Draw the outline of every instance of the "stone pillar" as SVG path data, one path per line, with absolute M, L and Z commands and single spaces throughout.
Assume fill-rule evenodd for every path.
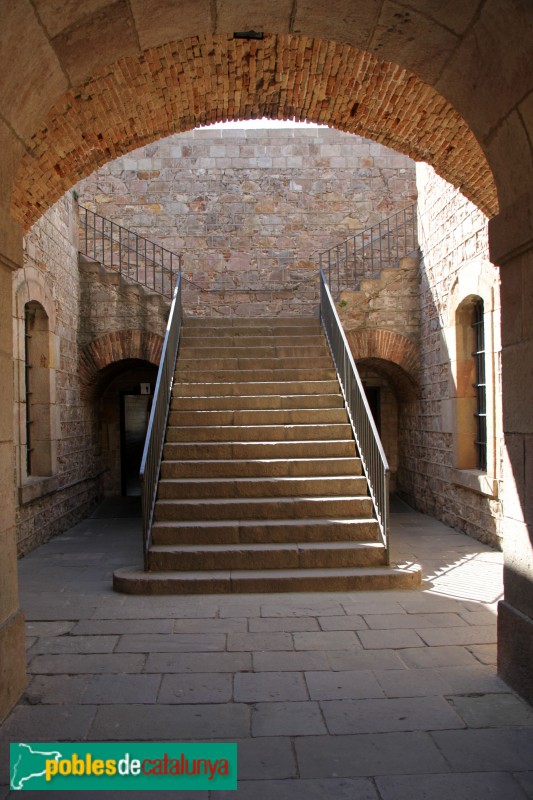
M 498 631 L 498 670 L 503 679 L 533 704 L 533 376 L 533 195 L 523 198 L 511 208 L 504 209 L 488 226 L 492 262 L 501 266 L 503 426 L 505 439 L 503 500 L 504 598 L 499 604 Z
M 0 374 L 2 378 L 2 401 L 0 405 L 0 495 L 2 499 L 0 506 L 0 721 L 4 718 L 20 696 L 26 685 L 24 631 L 24 618 L 19 606 L 15 522 L 15 502 L 13 424 L 13 407 L 14 401 L 13 382 L 12 269 L 20 266 L 22 255 L 21 250 L 22 236 L 19 229 L 17 237 L 13 232 L 13 227 L 4 217 L 0 222 L 0 232 L 9 227 L 11 234 L 3 239 L 3 247 L 0 251 Z

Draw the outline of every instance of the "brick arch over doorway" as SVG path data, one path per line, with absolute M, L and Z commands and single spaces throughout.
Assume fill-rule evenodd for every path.
M 391 362 L 401 368 L 414 389 L 418 382 L 417 378 L 419 367 L 419 356 L 418 349 L 412 341 L 401 334 L 385 330 L 362 330 L 358 331 L 348 331 L 346 335 L 353 355 L 356 361 L 375 359 L 386 362 Z
M 99 372 L 113 363 L 131 360 L 146 361 L 155 365 L 159 364 L 163 342 L 162 337 L 154 333 L 135 330 L 123 330 L 105 334 L 84 347 L 81 353 L 79 363 L 79 371 L 82 388 L 85 396 L 91 396 L 97 385 Z
M 482 150 L 464 119 L 436 90 L 405 69 L 349 45 L 297 35 L 266 35 L 262 42 L 236 40 L 230 35 L 195 37 L 149 49 L 138 55 L 127 56 L 64 94 L 48 112 L 45 123 L 32 136 L 22 160 L 13 196 L 12 214 L 27 227 L 77 181 L 111 159 L 165 135 L 222 120 L 263 117 L 314 121 L 368 137 L 416 159 L 431 162 L 437 172 L 458 188 L 490 217 L 499 210 L 494 180 Z

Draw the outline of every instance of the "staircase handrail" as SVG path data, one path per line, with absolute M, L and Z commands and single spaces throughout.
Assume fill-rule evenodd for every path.
M 417 226 L 417 203 L 414 202 L 377 223 L 354 234 L 329 248 L 317 252 L 320 270 L 327 272 L 329 286 L 337 285 L 337 295 L 344 288 L 356 288 L 359 280 L 369 276 L 375 276 L 387 265 L 391 267 L 399 265 L 401 259 L 418 251 Z M 345 274 L 350 264 L 350 278 L 341 279 L 341 263 L 344 263 Z M 385 241 L 386 247 L 381 246 Z M 343 285 L 348 281 L 348 286 Z
M 80 220 L 80 229 L 79 249 L 82 254 L 99 262 L 131 280 L 159 293 L 170 300 L 173 296 L 175 284 L 182 269 L 183 255 L 172 252 L 161 245 L 93 211 L 78 203 Z
M 387 565 L 390 561 L 389 504 L 390 469 L 356 366 L 333 300 L 324 272 L 320 270 L 320 316 L 345 400 L 354 436 L 376 515 L 383 544 L 386 552 Z
M 140 476 L 142 491 L 142 510 L 145 569 L 148 569 L 147 556 L 152 540 L 152 529 L 160 469 L 163 451 L 179 344 L 182 319 L 181 290 L 181 275 L 179 272 L 171 306 L 164 340 L 148 426 L 140 469 Z

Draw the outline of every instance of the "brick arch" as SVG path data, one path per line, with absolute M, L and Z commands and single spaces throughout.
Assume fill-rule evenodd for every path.
M 419 356 L 418 350 L 413 342 L 401 334 L 385 330 L 362 330 L 346 332 L 347 339 L 355 361 L 381 360 L 393 363 L 402 369 L 413 384 L 418 384 Z
M 121 59 L 86 82 L 68 90 L 48 112 L 44 125 L 33 134 L 21 162 L 12 199 L 12 215 L 27 227 L 76 182 L 110 160 L 164 136 L 217 121 L 263 117 L 313 121 L 362 135 L 434 166 L 437 172 L 458 188 L 490 217 L 499 210 L 494 179 L 482 150 L 470 128 L 454 107 L 429 85 L 405 69 L 349 45 L 297 35 L 265 35 L 264 41 L 245 41 L 222 35 L 200 36 L 158 46 Z
M 87 395 L 96 385 L 100 371 L 114 363 L 132 359 L 147 361 L 157 366 L 160 360 L 163 341 L 162 337 L 154 333 L 136 330 L 122 330 L 109 333 L 91 342 L 82 349 L 79 360 L 79 372 L 82 390 Z

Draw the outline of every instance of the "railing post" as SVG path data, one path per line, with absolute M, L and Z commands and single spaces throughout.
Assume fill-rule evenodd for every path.
M 388 563 L 390 546 L 389 537 L 389 466 L 352 356 L 329 289 L 323 271 L 320 271 L 320 295 L 321 299 L 320 316 L 335 365 L 349 415 L 358 451 L 367 481 Z

